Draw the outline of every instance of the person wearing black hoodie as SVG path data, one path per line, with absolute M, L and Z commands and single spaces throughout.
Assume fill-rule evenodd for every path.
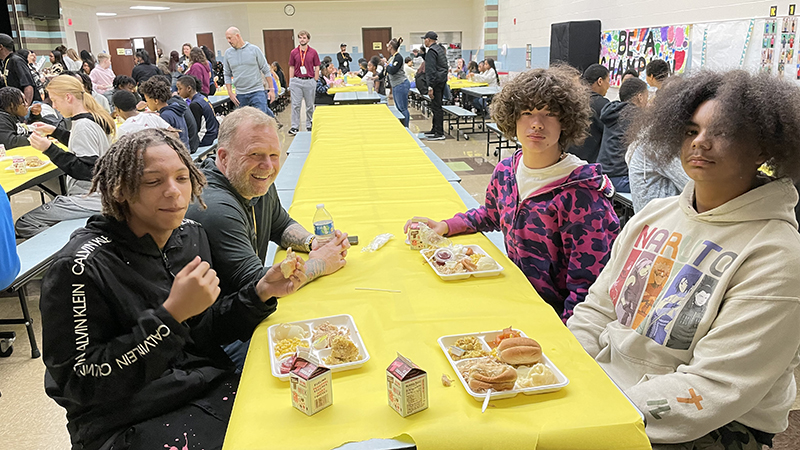
M 154 112 L 158 112 L 162 118 L 174 128 L 180 131 L 180 139 L 189 151 L 190 148 L 189 133 L 184 115 L 188 108 L 186 102 L 181 99 L 175 102 L 168 103 L 172 96 L 170 85 L 163 80 L 153 77 L 142 84 L 139 90 L 144 97 L 149 109 Z
M 610 78 L 608 69 L 600 64 L 592 64 L 585 71 L 582 77 L 583 81 L 588 85 L 591 91 L 590 104 L 593 113 L 588 131 L 589 134 L 582 145 L 570 147 L 567 151 L 590 163 L 596 163 L 603 136 L 603 125 L 600 121 L 600 116 L 602 109 L 610 102 L 605 96 L 610 86 Z
M 194 153 L 200 146 L 200 138 L 199 133 L 201 124 L 197 123 L 191 110 L 188 105 L 183 115 L 183 117 L 186 123 L 189 141 L 189 149 L 190 153 Z M 175 91 L 167 102 L 169 104 L 180 102 L 185 102 Z M 165 75 L 157 75 L 152 78 L 165 82 L 164 83 L 171 85 L 171 79 Z
M 249 339 L 257 325 L 277 309 L 277 298 L 295 291 L 306 279 L 302 264 L 285 280 L 277 264 L 228 295 L 221 295 L 207 236 L 201 225 L 183 217 L 191 201 L 199 201 L 205 178 L 193 164 L 183 145 L 171 133 L 149 128 L 122 137 L 98 163 L 92 190 L 101 193 L 104 214 L 93 216 L 56 255 L 42 283 L 41 307 L 46 393 L 67 411 L 68 427 L 73 449 L 89 450 L 114 448 L 147 449 L 165 442 L 181 442 L 180 447 L 221 448 L 240 378 L 220 345 L 239 339 Z
M 625 143 L 625 134 L 638 108 L 643 108 L 647 105 L 648 97 L 647 83 L 637 78 L 631 78 L 622 83 L 619 92 L 620 100 L 608 103 L 601 111 L 600 120 L 604 126 L 602 140 L 597 161 L 602 167 L 603 173 L 609 177 L 616 190 L 623 193 L 630 193 L 629 177 L 628 168 L 625 158 L 627 147 Z
M 132 71 L 132 77 L 140 87 L 144 82 L 148 80 L 153 76 L 162 74 L 161 70 L 156 65 L 152 64 L 149 54 L 146 50 L 136 50 L 135 59 L 137 64 Z

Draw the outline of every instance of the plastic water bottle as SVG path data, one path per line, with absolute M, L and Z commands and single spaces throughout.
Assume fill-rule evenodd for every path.
M 317 240 L 320 245 L 323 245 L 333 239 L 334 235 L 333 219 L 329 212 L 325 209 L 324 204 L 318 204 L 313 220 L 314 228 L 314 232 Z

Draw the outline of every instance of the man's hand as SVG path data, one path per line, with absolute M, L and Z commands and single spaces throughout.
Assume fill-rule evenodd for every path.
M 41 135 L 48 135 L 52 134 L 55 130 L 55 126 L 41 122 L 35 122 L 30 125 L 34 130 L 37 133 Z
M 414 217 L 406 222 L 404 226 L 404 233 L 408 233 L 409 226 L 413 222 L 418 222 L 426 224 L 430 228 L 439 235 L 444 236 L 449 232 L 449 228 L 446 222 L 443 221 L 439 222 L 426 217 Z
M 233 102 L 234 106 L 239 107 L 239 102 L 236 94 L 231 90 L 228 91 L 228 95 L 231 101 Z
M 273 102 L 275 99 L 275 92 L 272 90 L 268 90 L 267 94 L 269 102 Z
M 284 297 L 296 291 L 300 287 L 308 281 L 304 260 L 298 256 L 297 259 L 297 264 L 295 269 L 289 278 L 284 278 L 280 268 L 281 264 L 276 264 L 269 268 L 265 274 L 259 281 L 256 286 L 256 291 L 263 302 L 273 297 Z
M 350 246 L 346 233 L 336 230 L 333 239 L 324 245 L 309 253 L 309 260 L 308 264 L 311 266 L 313 262 L 319 261 L 323 267 L 316 264 L 313 265 L 313 273 L 309 273 L 310 277 L 329 275 L 341 269 L 346 263 L 345 257 Z
M 182 322 L 201 313 L 214 303 L 220 293 L 219 280 L 214 270 L 210 268 L 209 263 L 202 261 L 198 255 L 176 275 L 169 295 L 163 306 L 178 322 Z
M 50 147 L 51 143 L 49 139 L 39 134 L 34 132 L 28 138 L 30 143 L 33 148 L 42 152 L 46 151 Z

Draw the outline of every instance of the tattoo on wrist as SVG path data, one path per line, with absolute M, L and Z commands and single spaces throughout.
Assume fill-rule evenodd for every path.
M 295 223 L 285 229 L 281 236 L 281 246 L 284 248 L 291 248 L 296 251 L 305 252 L 309 252 L 311 249 L 306 247 L 307 240 L 310 234 L 302 225 Z
M 311 259 L 306 262 L 306 274 L 309 282 L 316 278 L 324 275 L 325 269 L 325 261 L 318 259 Z

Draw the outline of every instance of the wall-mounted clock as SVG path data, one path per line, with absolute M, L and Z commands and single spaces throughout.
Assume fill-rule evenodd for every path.
M 293 16 L 295 12 L 295 7 L 291 4 L 286 4 L 284 8 L 284 13 L 288 16 Z

